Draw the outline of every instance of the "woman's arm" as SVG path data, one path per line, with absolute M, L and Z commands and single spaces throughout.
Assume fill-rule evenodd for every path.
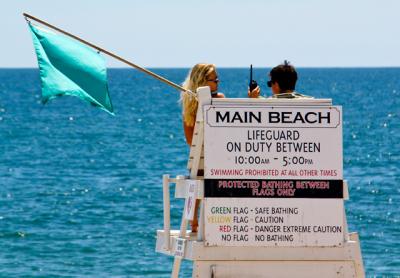
M 183 121 L 184 132 L 187 144 L 190 146 L 191 146 L 192 142 L 193 134 L 194 130 L 194 126 L 189 126 Z
M 192 126 L 188 126 L 183 120 L 183 125 L 186 141 L 189 146 L 191 146 L 192 142 L 193 135 L 194 131 L 194 125 Z M 225 98 L 225 95 L 223 93 L 219 93 L 213 98 Z

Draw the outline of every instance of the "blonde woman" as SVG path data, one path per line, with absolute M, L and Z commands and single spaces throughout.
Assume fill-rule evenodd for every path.
M 186 89 L 196 94 L 197 88 L 204 86 L 209 86 L 211 91 L 212 98 L 225 98 L 224 94 L 218 92 L 218 85 L 219 81 L 215 65 L 203 63 L 199 63 L 194 66 L 189 73 L 185 81 L 182 86 Z M 183 124 L 186 141 L 189 146 L 191 145 L 196 117 L 197 110 L 198 104 L 197 96 L 195 96 L 186 92 L 181 92 L 181 98 L 183 113 Z
M 186 89 L 194 93 L 194 95 L 187 92 L 181 92 L 181 98 L 183 113 L 183 124 L 186 141 L 189 146 L 191 145 L 192 141 L 197 112 L 198 102 L 196 92 L 197 88 L 204 86 L 210 86 L 211 96 L 214 98 L 225 98 L 224 94 L 217 92 L 218 88 L 219 79 L 217 74 L 215 65 L 203 63 L 199 63 L 194 66 L 191 70 L 182 86 Z M 199 200 L 196 200 L 195 207 L 195 214 L 193 220 L 191 223 L 192 232 L 197 232 L 198 228 L 198 221 L 197 217 L 199 204 Z

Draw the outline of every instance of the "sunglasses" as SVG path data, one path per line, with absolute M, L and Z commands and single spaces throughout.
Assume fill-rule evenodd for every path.
M 217 78 L 213 79 L 208 79 L 205 81 L 212 82 L 218 83 L 219 81 L 219 79 Z
M 271 80 L 267 82 L 267 86 L 270 87 L 272 87 L 273 82 L 271 81 L 273 80 Z

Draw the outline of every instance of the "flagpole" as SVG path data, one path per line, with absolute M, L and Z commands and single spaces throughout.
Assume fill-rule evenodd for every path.
M 120 61 L 124 63 L 157 79 L 173 87 L 178 90 L 190 92 L 190 91 L 177 84 L 170 81 L 165 78 L 150 71 L 123 58 L 115 54 L 95 45 L 76 36 L 63 30 L 44 21 L 28 14 L 27 13 L 23 13 L 23 17 L 31 19 L 37 22 L 55 30 L 76 40 L 91 47 Z

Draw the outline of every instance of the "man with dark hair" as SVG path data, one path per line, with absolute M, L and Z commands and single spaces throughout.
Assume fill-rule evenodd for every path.
M 298 77 L 297 73 L 295 69 L 289 62 L 285 60 L 284 63 L 275 67 L 271 70 L 269 75 L 271 80 L 267 82 L 268 87 L 270 87 L 273 93 L 272 98 L 290 98 L 288 99 L 297 98 L 312 98 L 295 92 L 295 88 Z M 260 94 L 260 88 L 258 87 L 252 91 L 247 93 L 250 98 L 258 98 Z

